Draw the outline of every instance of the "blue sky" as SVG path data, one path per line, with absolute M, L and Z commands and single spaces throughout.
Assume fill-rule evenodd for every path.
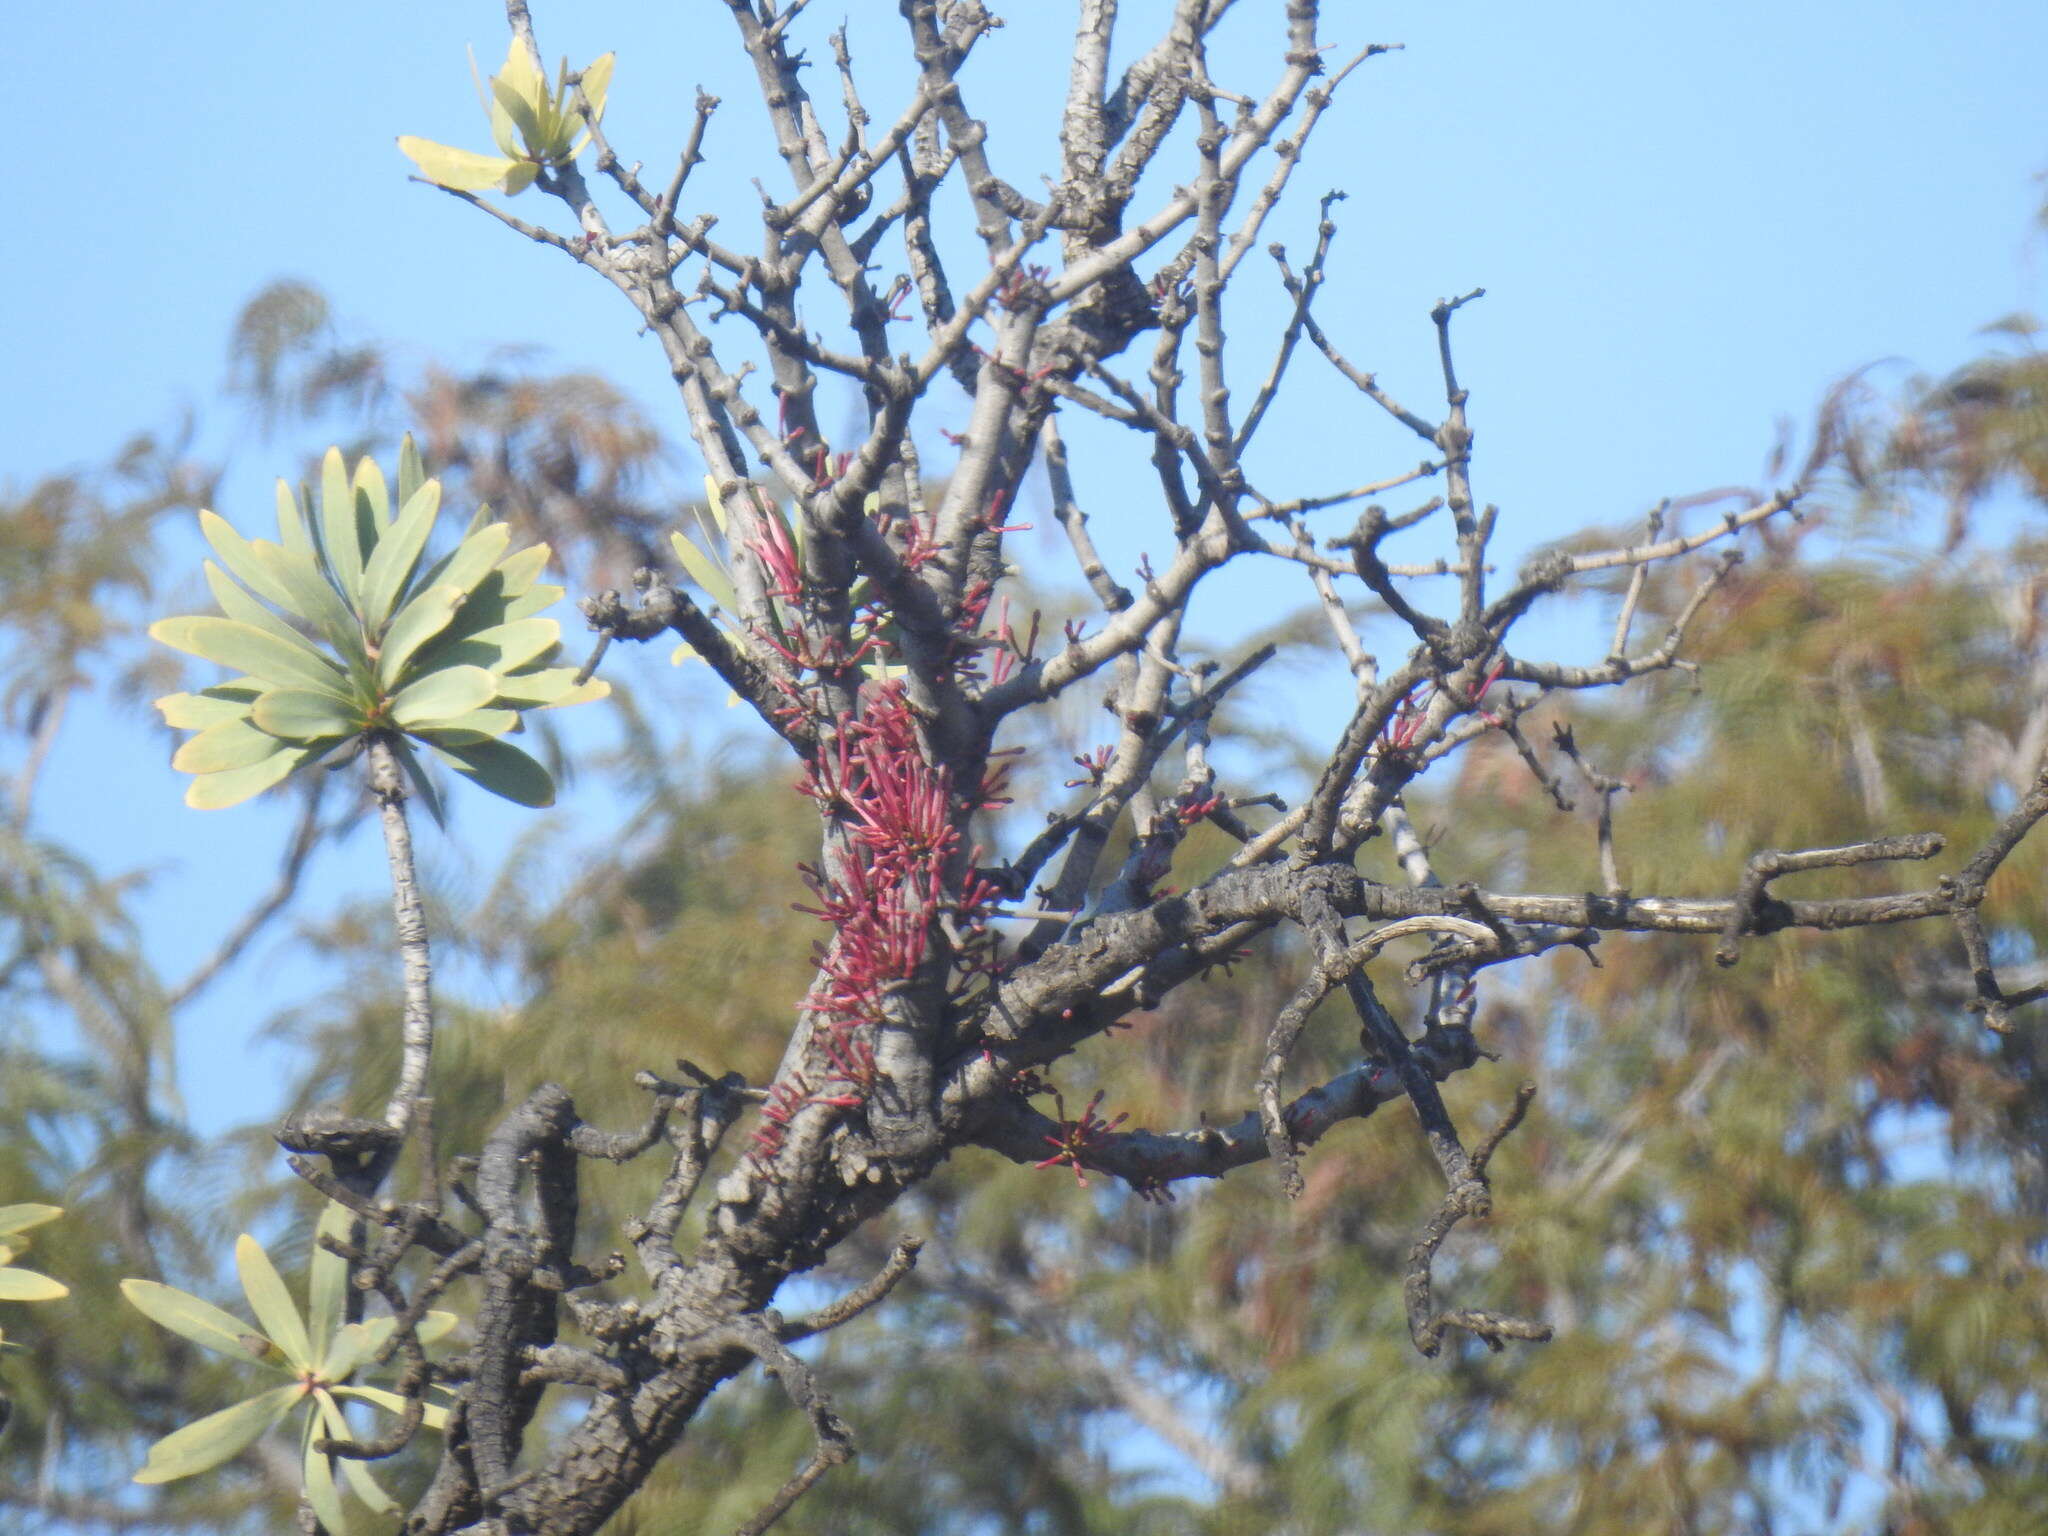
M 1884 357 L 1936 372 L 1971 354 L 1978 326 L 2038 299 L 2026 242 L 2048 156 L 2048 7 L 2020 0 L 1948 8 L 1819 0 L 1800 5 L 1326 6 L 1333 39 L 1404 43 L 1347 84 L 1267 233 L 1304 256 L 1320 191 L 1349 191 L 1322 320 L 1351 354 L 1426 407 L 1434 380 L 1429 304 L 1478 285 L 1489 297 L 1460 316 L 1461 370 L 1473 394 L 1481 498 L 1501 502 L 1506 556 L 1582 523 L 1632 517 L 1661 496 L 1758 476 L 1779 417 L 1803 420 L 1842 373 Z M 358 4 L 32 7 L 9 19 L 18 120 L 37 129 L 13 176 L 0 477 L 14 486 L 104 457 L 130 433 L 200 410 L 205 451 L 234 456 L 221 510 L 256 518 L 295 448 L 266 447 L 217 400 L 227 325 L 251 292 L 280 275 L 312 280 L 347 320 L 420 356 L 474 361 L 504 343 L 614 376 L 677 430 L 667 372 L 614 293 L 408 176 L 391 139 L 401 131 L 482 146 L 464 46 L 493 69 L 505 37 L 496 5 Z M 204 816 L 183 809 L 163 740 L 131 713 L 104 702 L 80 712 L 38 805 L 41 827 L 110 868 L 153 871 L 140 911 L 168 971 L 181 972 L 267 882 L 284 815 L 264 806 Z M 608 124 L 623 155 L 664 167 L 680 145 L 698 83 L 727 98 L 696 186 L 736 240 L 765 166 L 724 4 L 540 4 L 536 16 L 548 56 L 620 52 Z M 180 1075 L 195 1118 L 211 1128 L 269 1109 L 284 1061 L 238 1051 L 261 1015 L 318 983 L 280 934 L 190 1018 Z M 1064 4 L 1019 0 L 965 82 L 971 108 L 993 120 L 998 168 L 1028 190 L 1047 169 L 1070 45 Z M 1329 472 L 1288 492 L 1331 488 L 1414 463 L 1418 447 L 1326 390 L 1290 396 L 1270 452 Z M 868 105 L 885 122 L 902 98 L 894 4 L 844 0 L 816 28 L 849 14 L 856 55 L 873 66 Z M 1241 0 L 1216 68 L 1248 89 L 1271 77 L 1277 0 Z M 321 855 L 323 889 L 376 889 L 378 851 L 365 841 Z M 1101 466 L 1097 504 L 1149 508 L 1143 468 Z M 484 844 L 517 828 L 509 813 L 476 806 L 458 830 Z M 1135 518 L 1105 535 L 1126 557 L 1145 544 Z M 570 793 L 567 813 L 600 824 L 618 812 Z M 1157 3 L 1124 7 L 1134 26 L 1164 12 Z

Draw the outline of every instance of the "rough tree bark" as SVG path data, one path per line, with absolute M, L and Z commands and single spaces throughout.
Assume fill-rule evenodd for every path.
M 363 1127 L 302 1119 L 286 1131 L 300 1173 L 371 1220 L 359 1272 L 410 1320 L 461 1274 L 482 1285 L 472 1348 L 432 1372 L 456 1397 L 442 1461 L 407 1530 L 587 1536 L 641 1485 L 716 1387 L 758 1359 L 816 1428 L 816 1455 L 744 1530 L 764 1530 L 853 1445 L 791 1344 L 878 1303 L 915 1261 L 914 1242 L 842 1302 L 797 1320 L 771 1309 L 779 1288 L 959 1151 L 1103 1171 L 1147 1193 L 1270 1160 L 1291 1195 L 1300 1161 L 1333 1126 L 1406 1099 L 1444 1173 L 1446 1192 L 1403 1277 L 1416 1347 L 1433 1354 L 1448 1328 L 1499 1343 L 1548 1336 L 1535 1321 L 1437 1307 L 1429 1261 L 1454 1222 L 1488 1209 L 1486 1162 L 1528 1105 L 1522 1093 L 1470 1151 L 1436 1086 L 1484 1055 L 1472 1028 L 1476 981 L 1489 968 L 1615 932 L 1715 938 L 1731 964 L 1750 935 L 1938 919 L 1956 925 L 1988 1025 L 2022 1001 L 2000 991 L 1977 916 L 1993 873 L 2048 807 L 2045 778 L 1955 875 L 1887 896 L 1779 898 L 1771 882 L 1799 871 L 1938 856 L 1939 838 L 1908 835 L 1837 849 L 1758 852 L 1732 895 L 1639 895 L 1617 887 L 1607 815 L 1601 817 L 1602 893 L 1499 892 L 1441 880 L 1401 809 L 1405 790 L 1468 740 L 1502 731 L 1561 805 L 1566 758 L 1607 805 L 1613 789 L 1562 731 L 1546 755 L 1519 724 L 1540 703 L 1682 666 L 1685 635 L 1749 529 L 1798 514 L 1804 479 L 1681 534 L 1655 513 L 1639 542 L 1541 559 L 1509 581 L 1488 567 L 1497 511 L 1476 499 L 1468 394 L 1454 363 L 1455 298 L 1432 311 L 1441 364 L 1441 412 L 1415 411 L 1343 354 L 1312 313 L 1336 233 L 1331 195 L 1305 266 L 1268 247 L 1291 308 L 1281 334 L 1256 338 L 1249 400 L 1233 396 L 1224 292 L 1257 272 L 1259 233 L 1338 88 L 1382 48 L 1331 53 L 1314 0 L 1274 7 L 1273 50 L 1214 78 L 1208 42 L 1231 0 L 1177 0 L 1163 34 L 1114 76 L 1115 0 L 1079 0 L 1057 169 L 1038 196 L 1003 178 L 959 76 L 999 23 L 978 4 L 902 0 L 917 86 L 892 116 L 870 119 L 844 35 L 829 38 L 838 102 L 815 101 L 799 69 L 798 4 L 725 0 L 788 177 L 788 200 L 761 208 L 762 241 L 726 243 L 684 204 L 719 102 L 699 94 L 696 129 L 665 185 L 648 184 L 591 123 L 604 206 L 573 161 L 542 170 L 536 185 L 568 210 L 566 234 L 455 194 L 613 286 L 663 350 L 723 514 L 732 593 L 717 610 L 654 570 L 585 604 L 601 643 L 680 635 L 789 748 L 818 821 L 819 853 L 807 876 L 826 942 L 774 1081 L 644 1078 L 654 1108 L 637 1134 L 596 1132 L 559 1087 L 541 1085 L 493 1131 L 456 1208 L 433 1172 L 417 1199 L 381 1198 L 360 1174 Z M 1034 1107 L 1035 1073 L 1266 933 L 1292 926 L 1307 936 L 1308 975 L 1268 1032 L 1264 1069 L 1234 1125 L 1130 1128 Z M 1193 656 L 1181 637 L 1192 595 L 1227 562 L 1264 559 L 1298 566 L 1356 683 L 1356 701 L 1305 801 L 1291 807 L 1210 760 L 1215 711 L 1270 655 Z M 1335 490 L 1260 483 L 1247 455 L 1289 372 L 1309 351 L 1423 444 L 1424 462 Z M 1080 796 L 1004 863 L 982 857 L 975 828 L 1005 804 L 1002 734 L 1073 690 L 1095 689 L 1117 722 L 1116 743 L 1085 764 Z M 1059 423 L 1085 413 L 1119 425 L 1156 473 L 1159 562 L 1127 587 L 1099 556 Z M 1054 642 L 1004 598 L 1006 511 L 1036 465 L 1100 616 Z M 645 1285 L 635 1298 L 606 1297 L 619 1265 L 579 1263 L 574 1245 L 581 1164 L 664 1147 L 671 1162 L 657 1202 L 625 1232 Z M 1514 628 L 1536 603 L 1594 572 L 1633 571 L 1606 659 L 1568 666 L 1516 650 Z M 1361 1021 L 1357 1064 L 1328 1082 L 1286 1092 L 1288 1053 L 1311 1009 L 1342 990 Z M 1180 893 L 1161 890 L 1187 829 L 1206 820 L 1243 844 L 1230 867 Z M 1408 970 L 1428 1004 L 1405 1028 L 1376 990 L 1384 945 L 1420 932 L 1435 946 Z M 1694 595 L 1664 635 L 1634 636 L 1646 572 L 1693 569 Z M 1407 654 L 1382 666 L 1354 630 L 1346 596 L 1377 599 L 1408 631 Z M 819 423 L 819 385 L 846 380 L 865 406 L 865 436 L 839 448 Z M 580 1423 L 537 1449 L 527 1433 L 555 1386 L 591 1395 Z M 925 465 L 935 401 L 972 402 L 943 477 Z M 1378 884 L 1353 867 L 1361 843 L 1388 835 L 1408 883 Z M 1441 553 L 1419 565 L 1390 562 L 1385 541 L 1407 528 L 1441 528 Z M 953 181 L 973 213 L 972 241 L 941 237 L 938 194 Z M 1370 498 L 1434 478 L 1443 495 L 1394 514 Z M 694 1199 L 710 1203 L 702 1241 L 678 1251 L 679 1218 Z M 1312 512 L 1364 504 L 1340 537 L 1311 533 Z M 1442 613 L 1415 597 L 1418 576 L 1451 578 Z M 831 300 L 844 316 L 834 333 L 810 328 Z M 510 0 L 514 35 L 534 37 L 525 4 Z M 734 1126 L 743 1144 L 705 1185 Z M 567 1317 L 593 1342 L 558 1342 Z

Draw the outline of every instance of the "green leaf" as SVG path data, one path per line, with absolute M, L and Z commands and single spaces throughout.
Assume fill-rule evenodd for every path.
M 497 698 L 501 701 L 523 707 L 549 707 L 599 699 L 609 696 L 609 685 L 599 678 L 578 687 L 575 679 L 580 668 L 564 666 L 500 678 Z
M 289 483 L 280 477 L 276 483 L 276 499 L 280 546 L 294 553 L 310 555 L 315 547 L 307 524 L 304 510 Z
M 500 188 L 509 192 L 520 190 L 532 180 L 530 165 L 518 159 L 486 155 L 402 134 L 396 141 L 401 152 L 413 161 L 423 179 L 451 190 L 471 192 Z M 510 185 L 511 179 L 522 170 L 529 172 L 518 188 Z
M 439 793 L 411 745 L 403 739 L 396 739 L 391 744 L 391 749 L 412 787 L 413 793 L 425 807 L 437 827 L 446 830 L 445 808 Z
M 203 730 L 230 720 L 248 718 L 251 708 L 250 700 L 223 698 L 203 693 L 180 692 L 154 700 L 154 705 L 162 714 L 166 724 L 176 729 Z
M 491 573 L 510 541 L 511 531 L 508 524 L 496 522 L 487 524 L 466 536 L 450 554 L 432 568 L 422 580 L 421 586 L 448 585 L 455 587 L 467 598 Z
M 280 1355 L 276 1345 L 245 1321 L 184 1291 L 151 1280 L 125 1279 L 120 1287 L 125 1298 L 149 1319 L 190 1341 L 242 1360 L 274 1364 Z
M 351 736 L 366 728 L 359 710 L 327 693 L 304 690 L 280 689 L 260 696 L 250 714 L 256 728 L 274 738 L 303 742 Z
M 484 708 L 448 718 L 423 722 L 408 727 L 409 733 L 437 745 L 469 745 L 499 737 L 518 727 L 521 718 L 516 710 Z
M 349 1238 L 354 1218 L 346 1208 L 331 1200 L 325 1207 L 315 1230 L 314 1248 L 309 1263 L 308 1300 L 308 1336 L 319 1358 L 316 1362 L 323 1370 L 330 1368 L 342 1323 L 348 1283 L 348 1261 L 324 1248 L 318 1240 L 323 1236 L 346 1242 Z
M 608 51 L 591 62 L 582 73 L 582 87 L 590 107 L 592 119 L 601 120 L 615 63 L 615 53 Z
M 58 1299 L 69 1294 L 68 1286 L 42 1274 L 0 1263 L 0 1301 L 17 1301 L 26 1302 Z
M 367 500 L 373 534 L 379 534 L 391 524 L 391 502 L 387 484 L 380 467 L 373 456 L 366 455 L 357 463 L 351 479 L 352 489 L 357 499 L 359 521 L 363 503 Z M 366 540 L 366 548 L 371 547 Z
M 378 681 L 387 689 L 394 687 L 415 653 L 428 641 L 448 626 L 464 599 L 463 590 L 454 584 L 441 583 L 426 588 L 411 598 L 395 617 L 384 637 L 377 670 Z
M 511 623 L 520 621 L 539 613 L 560 601 L 565 594 L 563 586 L 547 583 L 538 583 L 529 588 L 525 593 L 505 604 L 498 619 L 499 623 Z
M 296 611 L 292 591 L 276 578 L 258 556 L 257 547 L 243 537 L 222 517 L 210 510 L 203 510 L 198 514 L 202 533 L 228 571 L 259 596 L 288 610 Z
M 396 1414 L 404 1413 L 404 1400 L 399 1394 L 384 1389 L 364 1386 L 342 1386 L 334 1389 L 337 1395 L 369 1402 Z M 423 1405 L 422 1422 L 428 1427 L 437 1431 L 445 1430 L 448 1414 L 444 1407 L 429 1403 Z
M 337 1460 L 344 1480 L 355 1497 L 375 1512 L 384 1515 L 394 1515 L 402 1512 L 402 1506 L 374 1479 L 365 1462 L 356 1458 L 341 1458 Z
M 263 1247 L 251 1236 L 243 1234 L 236 1242 L 237 1267 L 243 1290 L 259 1323 L 283 1352 L 288 1366 L 298 1370 L 310 1369 L 314 1363 L 303 1317 Z
M 492 79 L 493 88 L 501 85 L 511 94 L 512 99 L 524 107 L 528 116 L 536 121 L 548 95 L 545 77 L 535 58 L 530 45 L 516 34 L 509 40 L 507 54 L 499 72 Z
M 470 745 L 440 747 L 429 743 L 435 753 L 466 778 L 495 794 L 519 804 L 544 809 L 554 802 L 555 786 L 546 769 L 526 753 L 500 740 Z
M 133 1479 L 140 1484 L 158 1484 L 209 1470 L 241 1452 L 281 1420 L 302 1395 L 300 1385 L 290 1382 L 187 1425 L 153 1444 L 144 1466 Z
M 552 619 L 531 618 L 512 623 L 493 626 L 436 647 L 432 656 L 433 665 L 476 665 L 495 672 L 508 672 L 528 664 L 555 645 L 560 640 L 560 625 Z
M 0 1238 L 9 1237 L 55 1220 L 63 1214 L 62 1208 L 38 1203 L 21 1203 L 0 1207 Z
M 316 760 L 330 749 L 331 744 L 299 748 L 280 743 L 276 754 L 260 762 L 236 769 L 204 774 L 195 778 L 185 794 L 186 806 L 197 809 L 219 809 L 232 807 L 274 786 L 300 767 Z
M 337 447 L 330 447 L 323 457 L 320 504 L 322 539 L 328 563 L 347 603 L 360 612 L 363 568 L 363 544 L 345 461 Z
M 720 535 L 725 533 L 727 525 L 727 512 L 717 480 L 708 473 L 704 478 L 706 500 Z
M 536 159 L 552 158 L 541 114 L 543 109 L 523 95 L 501 77 L 491 81 L 491 90 L 496 103 L 512 122 L 524 143 L 528 155 Z
M 384 531 L 365 569 L 362 616 L 366 630 L 375 635 L 390 615 L 425 546 L 439 512 L 441 489 L 439 481 L 429 480 L 405 504 L 396 522 Z
M 268 608 L 236 583 L 212 561 L 204 561 L 202 565 L 205 578 L 216 601 L 225 616 L 238 622 L 246 623 L 288 643 L 298 643 L 302 637 Z
M 323 691 L 342 691 L 342 676 L 338 669 L 309 643 L 298 637 L 290 641 L 240 621 L 209 616 L 189 616 L 161 620 L 149 627 L 149 634 L 161 643 L 248 674 L 265 685 L 296 683 Z
M 462 665 L 432 671 L 407 687 L 390 700 L 389 715 L 393 723 L 402 727 L 445 719 L 485 707 L 498 692 L 498 678 L 490 672 L 474 665 Z
M 496 567 L 502 577 L 502 593 L 508 598 L 515 598 L 527 592 L 544 572 L 551 557 L 551 547 L 544 542 L 521 549 L 505 558 Z
M 317 557 L 311 551 L 296 553 L 268 543 L 255 546 L 257 558 L 271 575 L 289 591 L 292 600 L 287 606 L 306 617 L 336 650 L 347 656 L 360 656 L 363 650 L 361 625 L 320 567 Z
M 303 1463 L 304 1493 L 327 1536 L 350 1536 L 347 1520 L 334 1479 L 332 1458 L 313 1447 L 323 1428 L 331 1436 L 349 1438 L 345 1419 L 338 1429 L 326 1422 L 326 1403 L 320 1403 L 309 1417 Z
M 399 453 L 397 496 L 401 505 L 408 503 L 426 479 L 422 458 L 412 435 L 409 431 L 402 438 Z
M 183 743 L 172 758 L 171 765 L 176 771 L 198 775 L 206 775 L 244 768 L 260 763 L 279 750 L 279 740 L 244 719 L 232 719 L 207 728 Z
M 739 612 L 730 579 L 722 568 L 681 533 L 671 533 L 671 544 L 682 566 L 699 588 L 718 606 L 735 615 Z

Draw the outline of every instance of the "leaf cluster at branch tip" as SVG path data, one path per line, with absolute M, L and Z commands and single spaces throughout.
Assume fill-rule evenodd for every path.
M 515 35 L 500 72 L 479 88 L 500 155 L 493 156 L 407 135 L 397 138 L 399 149 L 415 162 L 423 179 L 453 190 L 470 192 L 496 189 L 513 196 L 531 185 L 542 168 L 565 165 L 584 149 L 590 137 L 571 88 L 565 61 L 551 90 L 527 43 Z M 593 124 L 602 118 L 615 55 L 607 51 L 581 72 L 580 81 Z

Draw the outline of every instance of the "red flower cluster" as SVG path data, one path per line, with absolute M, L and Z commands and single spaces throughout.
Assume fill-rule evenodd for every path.
M 1105 1095 L 1099 1090 L 1091 1099 L 1078 1120 L 1067 1121 L 1063 1103 L 1055 1094 L 1056 1109 L 1059 1115 L 1059 1133 L 1041 1138 L 1056 1150 L 1053 1155 L 1033 1165 L 1037 1170 L 1064 1164 L 1071 1166 L 1080 1185 L 1086 1188 L 1088 1183 L 1083 1164 L 1084 1158 L 1103 1143 L 1112 1131 L 1130 1117 L 1122 1112 L 1106 1123 L 1097 1117 L 1096 1111 Z

